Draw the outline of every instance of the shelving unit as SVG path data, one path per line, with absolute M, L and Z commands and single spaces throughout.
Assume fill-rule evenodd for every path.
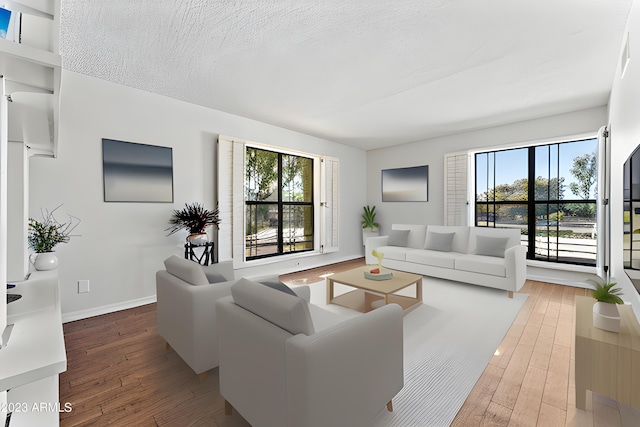
M 49 155 L 55 157 L 57 152 L 60 80 L 61 80 L 61 58 L 58 52 L 60 1 L 56 0 L 21 0 L 5 2 L 8 9 L 12 10 L 12 25 L 20 25 L 20 41 L 0 39 L 0 73 L 5 81 L 4 96 L 10 96 L 8 141 L 23 141 L 31 150 L 30 155 Z
M 60 0 L 9 0 L 1 2 L 12 14 L 6 39 L 0 39 L 0 253 L 0 281 L 4 287 L 10 272 L 13 280 L 27 273 L 28 263 L 24 263 L 14 272 L 16 261 L 7 262 L 7 253 L 21 253 L 25 258 L 28 254 L 26 250 L 28 210 L 28 174 L 28 156 L 39 155 L 56 157 L 58 149 L 59 102 L 61 73 L 61 58 L 59 54 L 59 22 Z M 0 358 L 17 357 L 20 361 L 20 350 L 24 337 L 14 334 L 30 324 L 22 316 L 12 316 L 4 297 L 0 299 L 0 335 L 5 337 L 0 343 Z M 7 403 L 7 398 L 19 399 L 20 391 L 35 379 L 25 375 L 24 387 L 8 380 L 13 372 L 5 372 L 0 389 L 0 403 Z M 38 378 L 51 378 L 51 384 L 57 384 L 57 373 L 61 372 L 66 364 L 63 341 L 56 341 L 55 354 L 62 354 L 55 372 Z M 44 354 L 51 353 L 53 349 L 44 341 L 32 343 Z M 5 343 L 7 323 L 15 323 L 12 334 Z M 52 300 L 50 310 L 59 314 L 59 303 Z M 59 417 L 55 414 L 47 424 L 55 426 Z M 51 390 L 52 396 L 57 397 L 57 387 L 51 386 Z M 15 391 L 12 397 L 7 394 L 8 387 Z M 0 414 L 0 422 L 4 425 L 4 414 Z M 12 424 L 20 425 L 18 420 L 12 420 Z M 62 353 L 58 348 L 62 342 Z M 55 327 L 61 330 L 61 323 Z M 37 372 L 43 369 L 34 367 Z

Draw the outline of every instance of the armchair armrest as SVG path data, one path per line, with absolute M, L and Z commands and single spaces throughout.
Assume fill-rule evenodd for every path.
M 512 291 L 519 291 L 522 287 L 526 280 L 526 247 L 521 245 L 509 247 L 505 252 L 505 257 L 506 277 L 514 279 L 515 285 L 515 289 Z
M 206 273 L 214 273 L 222 275 L 226 280 L 233 280 L 235 277 L 233 266 L 233 261 L 224 261 L 217 263 L 211 264 L 207 266 L 202 266 L 202 270 Z
M 383 246 L 386 246 L 388 242 L 388 236 L 380 236 L 370 237 L 366 240 L 365 249 L 365 260 L 366 264 L 378 264 L 378 259 L 372 255 L 372 250 L 376 249 Z
M 299 334 L 286 341 L 288 424 L 304 427 L 336 425 L 362 425 L 375 416 L 403 388 L 403 310 L 397 304 L 391 304 L 350 319 L 310 336 Z
M 296 293 L 299 297 L 304 300 L 308 303 L 310 302 L 310 290 L 309 286 L 305 285 L 301 286 L 296 286 L 291 289 Z

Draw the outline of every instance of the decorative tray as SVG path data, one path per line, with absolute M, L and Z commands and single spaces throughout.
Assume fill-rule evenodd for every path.
M 388 272 L 382 271 L 379 273 L 372 273 L 368 271 L 364 271 L 364 277 L 367 279 L 380 281 L 381 280 L 389 280 L 393 278 L 393 274 L 392 272 Z

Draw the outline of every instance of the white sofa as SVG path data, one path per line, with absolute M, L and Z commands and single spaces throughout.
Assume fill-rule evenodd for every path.
M 522 287 L 526 279 L 526 247 L 520 244 L 520 229 L 455 226 L 421 225 L 393 224 L 390 234 L 367 239 L 365 252 L 367 264 L 375 264 L 379 261 L 372 254 L 373 249 L 384 254 L 382 263 L 384 267 L 435 277 L 506 290 L 510 298 Z
M 231 288 L 232 296 L 218 300 L 216 311 L 218 329 L 220 392 L 225 399 L 225 410 L 228 415 L 233 408 L 254 427 L 288 427 L 365 426 L 386 406 L 391 411 L 391 401 L 403 386 L 403 311 L 398 305 L 392 304 L 348 319 L 308 303 L 309 287 L 295 287 L 295 292 L 302 297 L 293 296 L 246 279 L 240 279 Z

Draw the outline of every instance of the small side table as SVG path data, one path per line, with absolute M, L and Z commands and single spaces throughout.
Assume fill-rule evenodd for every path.
M 575 377 L 576 409 L 586 410 L 586 391 L 588 390 L 610 398 L 624 404 L 640 408 L 640 326 L 630 305 L 618 305 L 621 321 L 620 332 L 616 333 L 602 330 L 594 327 L 592 321 L 595 299 L 583 296 L 576 296 L 575 367 Z
M 206 266 L 215 263 L 214 256 L 214 242 L 210 241 L 200 244 L 193 244 L 190 242 L 186 242 L 184 246 L 185 250 L 184 255 L 185 259 L 189 259 L 198 263 Z M 202 253 L 198 254 L 197 252 L 201 252 L 197 248 L 202 248 Z

